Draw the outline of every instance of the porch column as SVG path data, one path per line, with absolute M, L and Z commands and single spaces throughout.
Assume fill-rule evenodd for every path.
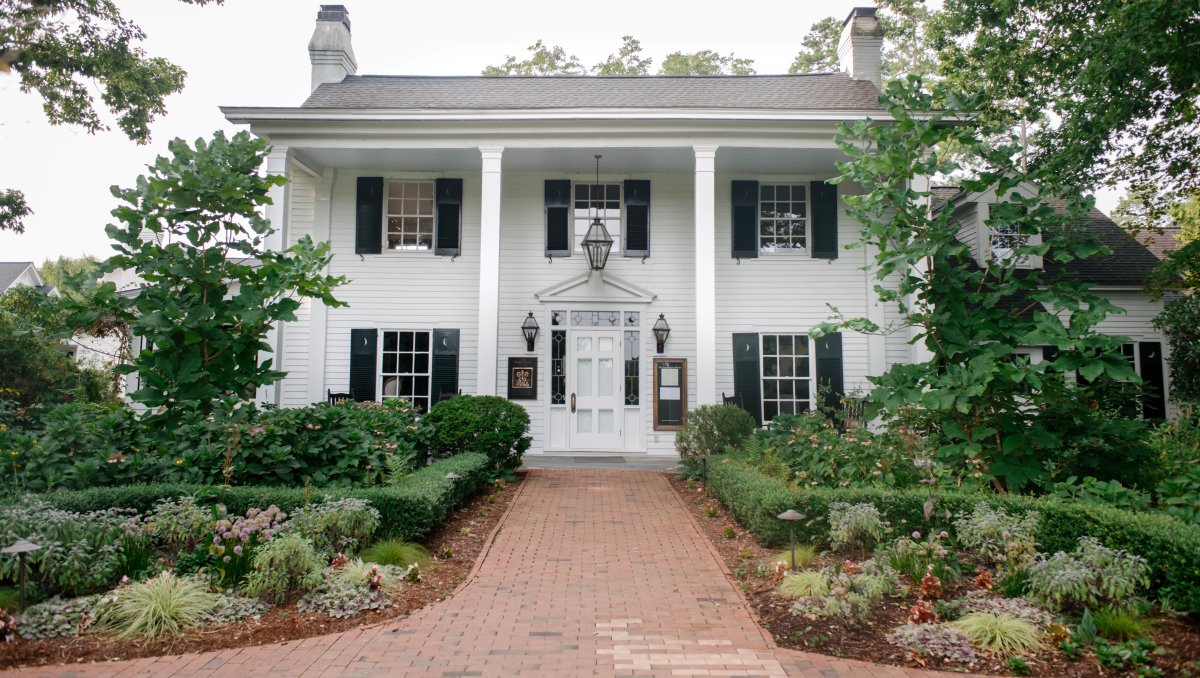
M 715 154 L 718 146 L 695 146 L 695 181 L 694 202 L 695 244 L 696 343 L 697 349 L 695 371 L 697 378 L 696 405 L 716 404 L 716 341 L 715 256 Z
M 290 212 L 290 182 L 279 186 L 274 186 L 269 190 L 268 195 L 272 202 L 265 206 L 265 215 L 274 231 L 265 238 L 264 245 L 267 251 L 282 251 L 289 246 L 289 237 L 288 216 Z M 291 179 L 290 155 L 288 146 L 274 145 L 266 158 L 266 174 L 281 176 Z M 285 324 L 278 323 L 268 333 L 264 341 L 272 347 L 272 354 L 260 354 L 260 361 L 271 358 L 275 366 L 279 365 L 283 355 Z M 257 402 L 278 405 L 282 399 L 282 379 L 273 385 L 259 388 L 255 395 Z
M 480 256 L 477 379 L 476 394 L 481 395 L 497 395 L 499 286 L 500 260 L 501 172 L 501 159 L 504 147 L 480 147 L 482 159 L 481 226 Z
M 914 326 L 909 328 L 910 350 L 910 360 L 913 364 L 930 362 L 934 357 L 932 352 L 926 346 L 924 337 L 917 341 L 917 335 L 921 332 L 921 328 Z M 912 191 L 929 193 L 931 182 L 929 176 L 917 174 L 912 179 L 910 185 Z M 929 269 L 929 259 L 923 259 L 915 265 L 911 274 L 919 277 L 925 275 Z M 924 306 L 913 293 L 908 300 L 909 308 L 920 308 Z M 926 196 L 923 201 L 926 210 L 932 210 L 930 198 Z

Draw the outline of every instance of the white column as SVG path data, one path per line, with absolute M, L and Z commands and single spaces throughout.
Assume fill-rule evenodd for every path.
M 307 381 L 309 401 L 314 403 L 326 401 L 327 396 L 326 376 L 327 314 L 328 309 L 320 299 L 310 299 L 311 308 L 309 333 L 309 355 Z M 333 188 L 337 173 L 335 168 L 326 168 L 323 175 L 315 181 L 315 200 L 313 230 L 313 240 L 318 243 L 330 241 L 331 228 Z
M 695 146 L 695 190 L 694 195 L 695 257 L 696 331 L 697 352 L 695 370 L 697 377 L 697 406 L 718 403 L 716 379 L 715 216 L 715 154 L 718 146 Z
M 270 222 L 275 232 L 266 238 L 266 249 L 277 251 L 285 249 L 288 245 L 288 230 L 287 217 L 289 209 L 288 202 L 289 196 L 288 183 L 281 186 L 275 186 L 270 189 L 268 195 L 272 199 L 272 204 L 266 206 L 265 215 Z M 282 176 L 290 179 L 289 150 L 286 146 L 274 145 L 267 157 L 266 164 L 266 174 Z
M 927 347 L 925 343 L 926 339 L 922 338 L 910 344 L 910 361 L 915 364 L 930 362 L 933 358 L 933 353 Z M 930 192 L 930 177 L 923 175 L 915 175 L 911 181 L 911 190 L 918 192 Z M 927 272 L 929 264 L 928 259 L 922 259 L 914 268 L 912 274 L 922 278 Z M 909 307 L 913 309 L 922 307 L 923 303 L 914 294 L 909 296 L 908 303 Z M 910 327 L 909 334 L 910 340 L 915 339 L 923 328 Z M 931 209 L 929 198 L 925 197 L 924 202 L 926 210 Z
M 478 321 L 479 343 L 478 350 L 477 395 L 497 395 L 500 249 L 501 197 L 501 167 L 502 147 L 481 147 L 482 165 L 481 217 L 479 317 Z
M 876 279 L 874 274 L 875 260 L 879 250 L 874 245 L 866 244 L 863 248 L 864 255 L 865 293 L 867 318 L 876 324 L 882 330 L 886 324 L 886 315 L 884 305 L 875 289 L 876 285 L 880 285 L 884 283 Z M 886 336 L 880 333 L 868 334 L 868 376 L 879 376 L 887 371 Z

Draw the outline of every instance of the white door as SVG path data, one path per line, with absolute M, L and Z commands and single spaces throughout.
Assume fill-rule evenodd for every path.
M 571 331 L 568 383 L 569 440 L 572 450 L 609 450 L 622 448 L 623 382 L 621 378 L 622 355 L 621 330 L 594 330 L 589 328 Z

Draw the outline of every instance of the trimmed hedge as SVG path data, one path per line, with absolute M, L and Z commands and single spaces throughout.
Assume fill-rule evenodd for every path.
M 447 520 L 453 511 L 486 486 L 494 475 L 487 456 L 475 453 L 464 453 L 434 463 L 414 473 L 396 485 L 359 488 L 330 488 L 314 489 L 266 486 L 232 486 L 223 490 L 218 486 L 179 484 L 151 484 L 54 491 L 39 496 L 58 508 L 76 512 L 113 508 L 132 508 L 144 513 L 152 509 L 159 501 L 192 495 L 207 505 L 222 500 L 231 514 L 240 515 L 250 508 L 265 508 L 273 504 L 289 513 L 309 503 L 326 497 L 367 499 L 381 514 L 380 536 L 413 541 L 427 535 Z M 462 477 L 453 481 L 444 478 L 451 471 Z
M 944 491 L 939 494 L 929 522 L 924 517 L 924 504 L 929 495 L 921 489 L 897 490 L 882 488 L 827 488 L 793 489 L 742 461 L 720 457 L 709 463 L 708 482 L 712 492 L 764 545 L 777 546 L 787 542 L 788 526 L 775 516 L 790 508 L 808 517 L 796 524 L 798 538 L 819 544 L 827 538 L 829 507 L 832 502 L 870 503 L 877 507 L 884 519 L 901 532 L 946 530 L 953 532 L 952 518 L 985 503 L 1011 513 L 1039 512 L 1041 518 L 1038 531 L 1038 547 L 1042 552 L 1073 551 L 1080 537 L 1093 536 L 1109 547 L 1123 549 L 1146 558 L 1152 569 L 1150 590 L 1156 597 L 1190 613 L 1200 613 L 1200 526 L 1190 525 L 1172 517 L 1062 501 L 1051 498 Z

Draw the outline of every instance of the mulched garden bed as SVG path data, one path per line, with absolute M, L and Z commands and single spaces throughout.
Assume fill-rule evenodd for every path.
M 895 666 L 915 666 L 905 651 L 887 642 L 886 634 L 906 621 L 909 610 L 917 598 L 915 584 L 905 594 L 886 599 L 862 624 L 845 625 L 825 619 L 811 620 L 789 613 L 790 602 L 774 594 L 778 581 L 771 576 L 769 562 L 780 550 L 763 548 L 712 495 L 703 484 L 690 482 L 675 474 L 668 474 L 669 481 L 730 570 L 762 626 L 770 632 L 778 645 L 792 649 Z M 1194 620 L 1184 618 L 1158 617 L 1151 637 L 1163 653 L 1154 656 L 1154 664 L 1167 676 L 1200 676 L 1200 630 Z M 1077 661 L 1071 661 L 1057 648 L 1047 642 L 1037 655 L 1026 657 L 1032 676 L 1079 677 L 1131 675 L 1100 668 L 1087 652 Z M 972 668 L 973 672 L 1000 675 L 1015 675 L 1005 666 L 1006 658 L 993 658 L 980 653 L 981 661 Z M 965 672 L 964 666 L 926 657 L 924 668 Z M 971 588 L 968 580 L 946 585 L 945 599 L 957 597 Z M 840 559 L 824 554 L 811 567 L 816 568 Z M 728 538 L 726 527 L 733 527 L 735 537 Z
M 290 641 L 384 623 L 402 617 L 449 596 L 466 578 L 499 520 L 519 489 L 524 474 L 518 472 L 519 479 L 500 490 L 481 493 L 456 513 L 423 543 L 431 554 L 440 554 L 449 546 L 454 556 L 448 559 L 438 559 L 423 571 L 418 582 L 406 585 L 393 599 L 393 607 L 370 611 L 342 619 L 333 618 L 321 613 L 297 612 L 295 603 L 273 607 L 261 616 L 222 626 L 209 626 L 181 637 L 152 641 L 136 640 L 114 641 L 97 634 L 87 634 L 74 638 L 57 638 L 33 641 L 23 640 L 0 644 L 0 669 L 63 663 L 97 662 L 217 650 Z

